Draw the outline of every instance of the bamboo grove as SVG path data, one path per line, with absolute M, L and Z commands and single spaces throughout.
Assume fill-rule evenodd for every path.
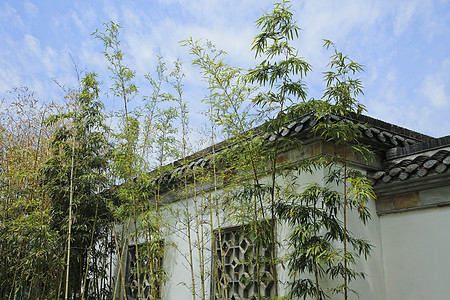
M 355 77 L 363 68 L 336 49 L 333 43 L 326 41 L 324 47 L 331 52 L 329 71 L 324 73 L 325 89 L 321 99 L 308 99 L 306 79 L 312 67 L 300 57 L 291 43 L 300 36 L 288 3 L 279 3 L 255 23 L 260 31 L 253 42 L 252 49 L 260 63 L 248 71 L 225 64 L 227 54 L 210 43 L 188 39 L 182 42 L 204 80 L 207 124 L 197 141 L 184 89 L 183 64 L 179 61 L 169 63 L 159 56 L 156 69 L 145 76 L 148 86 L 136 87 L 133 68 L 126 65 L 126 54 L 121 51 L 120 24 L 111 22 L 92 34 L 103 46 L 112 82 L 105 90 L 122 104 L 120 110 L 106 114 L 103 100 L 105 92 L 96 73 L 81 73 L 78 87 L 66 91 L 65 104 L 43 104 L 26 88 L 14 89 L 3 104 L 6 108 L 0 115 L 0 299 L 161 299 L 163 283 L 171 277 L 163 266 L 168 249 L 182 254 L 190 280 L 182 283 L 191 299 L 232 299 L 232 291 L 225 271 L 227 227 L 238 226 L 241 236 L 252 241 L 252 258 L 240 263 L 252 265 L 251 281 L 255 282 L 254 299 L 326 299 L 335 293 L 346 300 L 352 292 L 351 282 L 365 275 L 353 268 L 359 256 L 367 259 L 371 251 L 370 242 L 353 235 L 347 227 L 347 215 L 352 212 L 357 214 L 364 225 L 371 216 L 364 203 L 373 195 L 369 181 L 349 164 L 349 157 L 355 154 L 369 162 L 372 155 L 369 148 L 359 143 L 360 128 L 345 119 L 365 112 L 357 98 L 362 92 L 362 83 Z M 290 149 L 302 149 L 302 140 L 281 138 L 283 126 L 309 113 L 319 121 L 313 128 L 314 135 L 334 144 L 341 150 L 335 155 L 322 155 L 298 161 L 294 164 L 283 164 L 279 155 Z M 322 182 L 304 186 L 296 177 L 318 170 L 327 170 Z M 169 233 L 186 242 L 187 249 L 164 239 Z M 292 230 L 282 241 L 276 229 L 286 223 Z M 326 122 L 331 115 L 341 115 L 341 122 Z M 288 279 L 278 275 L 285 269 L 290 274 Z M 132 267 L 127 271 L 126 263 L 129 259 L 133 256 Z M 275 133 L 275 138 L 269 141 L 262 136 Z M 273 287 L 269 296 L 264 289 L 270 283 Z M 208 164 L 195 164 L 200 158 Z

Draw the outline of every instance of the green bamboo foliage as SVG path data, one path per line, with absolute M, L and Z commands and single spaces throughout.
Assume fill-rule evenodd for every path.
M 254 90 L 247 82 L 242 70 L 226 65 L 223 60 L 225 53 L 216 49 L 209 41 L 204 46 L 192 40 L 185 41 L 185 45 L 189 47 L 191 53 L 195 58 L 193 64 L 199 67 L 209 87 L 210 95 L 206 100 L 211 112 L 210 116 L 213 126 L 220 128 L 227 139 L 228 148 L 222 150 L 212 158 L 213 162 L 212 186 L 217 194 L 217 187 L 221 188 L 222 199 L 218 198 L 218 194 L 212 199 L 208 199 L 211 210 L 213 201 L 221 201 L 215 204 L 216 208 L 210 214 L 211 223 L 216 222 L 217 230 L 216 238 L 220 240 L 218 245 L 222 245 L 221 224 L 232 221 L 246 224 L 250 219 L 252 226 L 244 226 L 246 231 L 258 231 L 257 223 L 264 218 L 265 208 L 261 197 L 251 197 L 252 202 L 250 207 L 255 208 L 248 216 L 241 212 L 249 207 L 242 198 L 236 197 L 234 190 L 239 189 L 243 182 L 250 181 L 252 186 L 259 186 L 259 174 L 264 158 L 261 154 L 264 147 L 261 143 L 255 132 L 251 130 L 257 123 L 256 115 L 252 113 L 249 99 Z M 214 262 L 221 261 L 221 263 L 212 265 L 217 269 L 211 271 L 211 276 L 221 273 L 223 278 L 216 278 L 216 282 L 223 281 L 226 285 L 224 254 L 223 249 L 215 249 L 213 253 Z M 223 290 L 218 286 L 219 296 L 226 299 L 231 295 L 228 289 Z M 219 160 L 221 169 L 221 184 L 217 182 L 218 174 L 216 164 Z M 255 279 L 259 283 L 259 268 Z M 216 258 L 217 252 L 221 253 L 222 257 Z M 260 261 L 260 256 L 257 252 L 256 259 Z M 218 207 L 227 208 L 219 211 Z M 215 215 L 215 221 L 213 221 L 213 215 Z
M 66 238 L 71 240 L 66 249 L 67 253 L 67 262 L 66 269 L 67 273 L 65 298 L 81 297 L 83 286 L 83 278 L 85 274 L 95 272 L 87 262 L 88 257 L 101 258 L 104 252 L 99 250 L 92 246 L 102 242 L 108 233 L 105 229 L 108 218 L 108 212 L 105 199 L 99 191 L 109 188 L 108 181 L 105 175 L 105 168 L 108 164 L 109 149 L 105 138 L 108 128 L 103 124 L 104 116 L 102 112 L 103 104 L 97 99 L 99 95 L 98 83 L 95 73 L 86 74 L 82 81 L 82 86 L 79 94 L 75 94 L 74 109 L 66 114 L 55 115 L 48 119 L 49 124 L 64 120 L 67 120 L 58 129 L 52 143 L 52 155 L 43 168 L 44 191 L 52 203 L 52 219 L 51 226 L 63 236 L 67 233 L 70 227 L 70 233 Z
M 24 87 L 12 90 L 9 98 L 3 99 L 2 104 L 4 108 L 0 114 L 0 236 L 0 250 L 2 254 L 0 260 L 0 299 L 13 299 L 18 295 L 30 298 L 39 298 L 47 295 L 56 296 L 60 271 L 63 267 L 63 254 L 60 247 L 60 237 L 57 231 L 51 227 L 51 204 L 48 197 L 43 194 L 42 183 L 40 179 L 40 172 L 42 165 L 51 155 L 50 144 L 55 128 L 46 127 L 43 120 L 63 108 L 53 104 L 43 104 L 37 99 L 35 94 Z
M 362 172 L 352 168 L 352 161 L 357 160 L 369 163 L 373 155 L 368 146 L 361 144 L 359 140 L 361 133 L 358 125 L 352 122 L 348 122 L 348 118 L 357 116 L 364 111 L 364 106 L 359 103 L 356 98 L 362 91 L 361 80 L 352 78 L 356 73 L 362 71 L 362 67 L 335 49 L 329 65 L 331 69 L 323 74 L 327 86 L 322 100 L 311 100 L 294 108 L 297 114 L 308 113 L 320 120 L 313 129 L 316 135 L 321 136 L 325 142 L 333 143 L 337 150 L 335 155 L 322 155 L 301 163 L 298 169 L 298 174 L 325 169 L 326 175 L 322 183 L 316 183 L 308 186 L 300 193 L 294 188 L 285 190 L 286 202 L 278 204 L 277 212 L 280 217 L 294 228 L 289 240 L 290 253 L 289 270 L 292 277 L 290 292 L 291 296 L 306 298 L 325 299 L 332 293 L 342 294 L 344 299 L 348 299 L 350 281 L 360 278 L 364 278 L 365 274 L 352 268 L 360 256 L 367 260 L 372 248 L 370 242 L 351 233 L 347 226 L 348 211 L 355 211 L 364 226 L 370 217 L 366 204 L 370 199 L 375 197 L 369 181 Z M 325 279 L 341 281 L 336 287 L 330 287 L 323 283 Z M 326 48 L 335 46 L 329 41 L 325 41 Z M 341 121 L 332 121 L 331 116 L 338 116 Z
M 114 294 L 119 293 L 123 293 L 123 297 L 126 298 L 125 276 L 122 264 L 128 250 L 127 244 L 129 240 L 134 240 L 136 259 L 136 273 L 141 274 L 140 266 L 139 247 L 140 234 L 138 228 L 138 221 L 140 210 L 140 202 L 139 187 L 135 179 L 139 174 L 140 158 L 138 154 L 138 147 L 140 124 L 138 117 L 135 111 L 130 111 L 129 106 L 130 102 L 138 92 L 138 88 L 133 84 L 135 72 L 125 65 L 124 59 L 124 55 L 121 49 L 121 42 L 119 38 L 121 26 L 114 22 L 104 23 L 104 32 L 97 31 L 93 33 L 94 37 L 103 42 L 104 46 L 104 54 L 109 64 L 108 68 L 111 73 L 112 85 L 110 89 L 115 96 L 123 101 L 123 109 L 119 115 L 121 130 L 115 137 L 118 143 L 114 156 L 114 170 L 117 182 L 122 183 L 116 190 L 116 195 L 118 199 L 114 209 L 116 219 L 120 221 L 124 227 L 116 248 L 120 262 L 119 272 Z M 142 291 L 140 277 L 138 274 L 137 279 L 137 287 L 138 295 L 140 298 Z
M 163 206 L 163 195 L 169 188 L 162 178 L 173 170 L 172 166 L 167 163 L 181 158 L 183 162 L 188 152 L 188 140 L 187 136 L 189 131 L 187 106 L 183 98 L 183 81 L 184 75 L 181 62 L 177 61 L 173 63 L 174 68 L 172 72 L 166 75 L 167 68 L 161 57 L 159 57 L 156 72 L 156 80 L 152 79 L 148 74 L 147 78 L 152 84 L 156 88 L 152 97 L 157 97 L 158 101 L 155 104 L 155 110 L 154 121 L 151 125 L 153 136 L 153 143 L 151 146 L 154 151 L 156 158 L 156 170 L 152 176 L 157 179 L 153 186 L 153 220 L 147 219 L 154 224 L 155 231 L 150 242 L 161 246 L 150 253 L 151 255 L 162 258 L 164 257 L 164 247 L 172 247 L 164 241 L 164 234 L 171 231 L 167 223 L 167 216 L 169 209 Z M 155 285 L 161 286 L 167 279 L 165 270 L 161 267 L 151 270 L 152 282 L 152 293 L 159 291 L 158 295 L 154 294 L 154 299 L 159 299 L 161 296 L 161 289 Z
M 127 118 L 128 116 L 128 104 L 136 93 L 138 92 L 138 88 L 134 85 L 133 80 L 135 76 L 135 72 L 125 65 L 124 60 L 124 55 L 121 49 L 121 42 L 119 37 L 121 27 L 118 23 L 111 21 L 104 24 L 104 32 L 100 32 L 97 30 L 92 34 L 95 38 L 103 42 L 104 46 L 104 54 L 109 63 L 108 69 L 111 71 L 111 78 L 113 83 L 110 89 L 115 96 L 123 100 L 124 104 L 124 113 Z
M 125 65 L 119 37 L 121 25 L 112 22 L 105 24 L 104 32 L 95 31 L 94 36 L 103 42 L 105 49 L 104 54 L 108 61 L 113 82 L 111 90 L 115 96 L 123 100 L 123 110 L 118 114 L 121 126 L 121 132 L 115 136 L 117 143 L 114 158 L 113 171 L 119 186 L 113 191 L 117 199 L 112 204 L 115 217 L 122 225 L 122 234 L 115 233 L 116 249 L 120 262 L 114 297 L 122 295 L 125 299 L 130 288 L 126 287 L 125 270 L 122 264 L 126 261 L 128 241 L 133 241 L 136 259 L 134 268 L 130 270 L 137 282 L 136 290 L 140 298 L 149 292 L 142 284 L 150 282 L 151 287 L 150 292 L 154 299 L 160 298 L 160 286 L 166 278 L 160 261 L 164 256 L 165 245 L 162 234 L 166 231 L 165 209 L 162 204 L 162 195 L 168 190 L 163 178 L 173 168 L 167 163 L 186 155 L 188 127 L 187 121 L 187 107 L 182 99 L 183 87 L 182 80 L 184 76 L 180 62 L 174 62 L 174 71 L 167 75 L 167 67 L 162 57 L 157 57 L 158 63 L 154 74 L 148 73 L 145 77 L 150 85 L 151 91 L 149 96 L 143 96 L 143 107 L 131 102 L 139 90 L 134 84 L 135 72 Z M 182 142 L 176 139 L 181 135 Z M 176 128 L 180 124 L 181 132 Z
M 191 290 L 193 299 L 199 298 L 206 299 L 204 261 L 204 244 L 200 236 L 203 238 L 203 219 L 198 208 L 197 187 L 197 178 L 195 170 L 191 174 L 185 173 L 182 177 L 183 184 L 181 197 L 187 199 L 192 195 L 194 204 L 193 210 L 195 211 L 192 214 L 189 204 L 189 200 L 186 201 L 184 214 L 186 218 L 188 246 L 189 250 L 189 264 L 191 279 Z M 178 104 L 179 117 L 181 125 L 180 156 L 182 165 L 187 165 L 188 148 L 189 120 L 187 106 L 182 97 L 182 88 L 181 79 L 185 76 L 181 71 L 181 64 L 178 60 L 175 64 L 175 68 L 171 75 L 173 79 L 172 85 L 175 90 L 175 97 L 172 98 Z M 199 267 L 198 270 L 200 274 L 200 291 L 198 291 L 195 275 L 195 268 L 196 262 Z M 197 251 L 198 263 L 193 258 L 195 247 Z M 188 175 L 193 177 L 193 183 L 191 184 L 188 179 Z
M 211 251 L 212 253 L 211 258 L 212 260 L 210 274 L 211 288 L 210 293 L 217 289 L 219 299 L 228 299 L 228 290 L 226 289 L 222 292 L 220 281 L 227 285 L 227 280 L 226 276 L 219 276 L 220 272 L 223 272 L 225 261 L 224 255 L 219 256 L 217 253 L 223 254 L 222 239 L 222 234 L 221 227 L 223 221 L 227 221 L 227 217 L 226 210 L 220 210 L 220 208 L 223 204 L 218 193 L 220 183 L 219 182 L 225 178 L 221 175 L 218 169 L 220 165 L 216 155 L 216 135 L 217 125 L 214 121 L 213 106 L 209 104 L 208 118 L 210 123 L 211 129 L 210 128 L 212 150 L 211 152 L 212 164 L 210 173 L 207 171 L 204 178 L 207 183 L 208 181 L 211 187 L 207 196 L 206 202 L 209 210 L 209 229 L 212 236 L 217 238 L 220 246 L 217 248 L 213 237 L 211 243 L 212 244 Z M 216 282 L 213 284 L 213 278 L 216 278 Z M 218 260 L 221 264 L 215 264 Z M 210 98 L 212 95 L 212 91 L 210 91 Z M 221 212 L 223 216 L 221 218 Z
M 203 43 L 190 39 L 183 42 L 194 58 L 193 65 L 199 68 L 208 86 L 207 104 L 212 147 L 199 154 L 208 160 L 209 166 L 190 168 L 192 160 L 200 156 L 191 157 L 189 113 L 184 93 L 182 62 L 176 61 L 170 74 L 162 56 L 157 58 L 156 71 L 145 75 L 151 91 L 137 104 L 138 89 L 134 71 L 126 65 L 120 42 L 120 25 L 113 22 L 105 23 L 104 32 L 97 31 L 92 35 L 102 42 L 112 82 L 110 93 L 123 101 L 123 107 L 108 118 L 118 121 L 115 135 L 106 125 L 99 85 L 96 73 L 85 73 L 79 90 L 67 95 L 71 99 L 70 108 L 47 119 L 49 112 L 37 107 L 31 96 L 26 109 L 16 104 L 15 109 L 28 117 L 22 128 L 9 117 L 12 110 L 0 114 L 0 248 L 3 255 L 0 259 L 0 295 L 2 299 L 26 298 L 107 299 L 127 299 L 130 289 L 127 276 L 136 279 L 136 297 L 141 298 L 150 294 L 151 299 L 161 299 L 162 283 L 167 279 L 163 264 L 165 250 L 171 246 L 164 239 L 177 231 L 187 242 L 187 249 L 180 249 L 188 264 L 190 282 L 185 282 L 193 299 L 215 297 L 208 294 L 210 280 L 217 285 L 211 289 L 222 299 L 229 299 L 233 291 L 227 285 L 225 251 L 222 247 L 225 227 L 240 225 L 240 233 L 252 239 L 253 252 L 242 264 L 256 266 L 251 279 L 256 285 L 256 299 L 267 299 L 262 288 L 270 281 L 274 284 L 273 298 L 289 297 L 326 299 L 333 293 L 342 294 L 345 300 L 351 290 L 350 282 L 365 275 L 352 268 L 357 260 L 369 257 L 372 247 L 369 242 L 352 234 L 346 225 L 350 211 L 366 224 L 370 217 L 366 203 L 374 196 L 369 180 L 351 164 L 356 160 L 369 162 L 372 156 L 370 149 L 359 141 L 360 127 L 349 121 L 366 110 L 356 99 L 363 92 L 360 80 L 352 78 L 363 68 L 338 51 L 330 41 L 325 41 L 325 48 L 334 51 L 329 65 L 330 71 L 324 73 L 325 88 L 322 100 L 307 100 L 305 78 L 311 68 L 291 44 L 300 34 L 288 2 L 284 0 L 255 22 L 260 31 L 253 42 L 253 52 L 262 62 L 248 71 L 226 65 L 226 54 L 209 42 Z M 281 138 L 282 127 L 305 113 L 319 120 L 312 133 L 337 149 L 337 155 L 324 155 L 287 165 L 280 164 L 280 154 L 302 147 L 301 140 Z M 283 265 L 278 250 L 287 250 L 290 278 L 289 295 L 282 295 L 278 273 Z M 305 186 L 297 179 L 304 173 L 317 171 L 327 174 L 322 181 Z M 286 249 L 280 249 L 277 225 L 293 227 Z M 137 257 L 132 269 L 124 268 L 129 249 Z M 181 201 L 172 207 L 164 200 L 174 196 Z M 116 256 L 119 262 L 117 273 L 113 274 L 112 266 Z M 172 173 L 175 167 L 185 166 L 178 177 Z M 42 125 L 46 118 L 48 127 Z
M 277 216 L 275 210 L 276 206 L 281 199 L 278 194 L 277 178 L 280 173 L 277 163 L 278 155 L 287 146 L 280 143 L 280 138 L 282 126 L 289 121 L 289 114 L 285 113 L 289 106 L 306 99 L 306 86 L 303 79 L 311 69 L 310 65 L 297 55 L 298 51 L 289 44 L 294 38 L 298 38 L 299 29 L 296 25 L 287 2 L 275 4 L 274 9 L 269 13 L 264 14 L 256 23 L 261 32 L 255 39 L 253 43 L 253 49 L 256 57 L 262 56 L 264 60 L 257 66 L 249 71 L 248 77 L 251 82 L 259 85 L 267 90 L 258 94 L 253 100 L 254 104 L 260 107 L 269 116 L 269 120 L 263 127 L 263 131 L 276 134 L 274 144 L 265 154 L 271 163 L 270 172 L 271 181 L 268 185 L 268 198 L 270 219 L 274 221 L 268 224 L 271 228 L 270 245 L 271 245 L 270 258 L 275 285 L 275 297 L 279 297 L 278 288 L 277 269 L 278 259 L 276 253 L 276 230 L 274 226 Z
M 293 231 L 289 239 L 290 254 L 289 263 L 289 271 L 292 279 L 290 291 L 291 296 L 305 299 L 311 297 L 317 299 L 328 299 L 330 292 L 341 292 L 343 285 L 330 289 L 326 284 L 322 285 L 324 278 L 337 279 L 345 275 L 352 280 L 360 277 L 364 278 L 364 274 L 349 268 L 344 264 L 344 259 L 354 264 L 356 258 L 362 255 L 367 259 L 372 247 L 365 239 L 353 236 L 344 225 L 342 221 L 342 213 L 344 209 L 344 201 L 342 193 L 326 188 L 316 183 L 309 186 L 300 194 L 294 191 L 286 194 L 287 202 L 278 204 L 277 211 L 281 219 L 286 220 L 289 225 L 293 227 Z M 367 182 L 358 187 L 359 191 L 359 197 L 357 201 L 367 201 L 372 194 L 362 191 L 371 189 Z M 345 239 L 352 247 L 353 251 L 343 252 L 339 245 Z M 367 219 L 367 210 L 362 209 L 360 215 L 364 225 Z

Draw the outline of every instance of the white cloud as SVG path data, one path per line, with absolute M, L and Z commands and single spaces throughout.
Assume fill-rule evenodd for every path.
M 92 68 L 98 72 L 102 70 L 106 70 L 108 65 L 107 61 L 103 54 L 96 48 L 96 44 L 101 44 L 101 41 L 95 40 L 89 40 L 82 42 L 81 46 L 77 55 L 81 62 L 85 65 L 87 64 L 90 68 Z
M 202 98 L 206 92 L 197 68 L 190 65 L 191 59 L 187 48 L 179 46 L 178 42 L 191 36 L 195 39 L 210 40 L 230 54 L 225 60 L 232 65 L 246 68 L 256 63 L 250 50 L 252 41 L 258 30 L 254 23 L 263 13 L 272 9 L 273 0 L 155 0 L 125 3 L 117 0 L 87 1 L 77 1 L 46 10 L 39 1 L 25 0 L 21 2 L 7 1 L 0 4 L 0 54 L 0 88 L 4 90 L 22 84 L 49 92 L 49 74 L 57 76 L 64 84 L 68 73 L 73 74 L 67 53 L 71 52 L 81 69 L 95 70 L 106 87 L 110 83 L 107 62 L 102 53 L 102 42 L 94 39 L 89 35 L 97 28 L 102 31 L 102 23 L 112 20 L 118 21 L 123 27 L 120 37 L 126 65 L 136 70 L 140 81 L 143 74 L 154 70 L 157 54 L 162 55 L 168 64 L 179 57 L 185 64 L 187 97 L 193 102 Z M 320 96 L 322 92 L 322 73 L 332 53 L 323 49 L 322 38 L 328 38 L 335 42 L 339 50 L 366 66 L 366 72 L 363 76 L 368 109 L 380 118 L 407 126 L 412 125 L 420 132 L 416 118 L 426 112 L 429 116 L 448 115 L 450 88 L 446 85 L 450 80 L 450 64 L 445 66 L 442 56 L 449 52 L 445 37 L 450 33 L 449 28 L 448 1 L 388 0 L 297 0 L 291 2 L 298 25 L 303 29 L 300 33 L 300 40 L 293 42 L 301 56 L 313 66 L 314 72 L 308 75 L 307 81 L 311 89 L 310 96 Z M 48 19 L 32 17 L 45 13 L 49 15 Z
M 387 74 L 386 77 L 387 81 L 392 82 L 390 83 L 395 83 L 395 82 L 397 79 L 397 69 L 395 68 L 390 68 L 390 69 Z
M 37 38 L 30 34 L 26 34 L 24 37 L 24 43 L 26 47 L 23 53 L 25 59 L 30 59 L 34 65 L 42 64 L 45 70 L 51 77 L 55 71 L 58 68 L 62 68 L 61 55 L 51 47 L 46 47 L 43 50 L 40 45 L 41 43 Z
M 27 0 L 24 4 L 24 8 L 27 15 L 32 17 L 36 17 L 39 13 L 39 9 L 32 3 L 28 1 Z
M 436 108 L 443 109 L 447 108 L 450 103 L 448 82 L 450 82 L 450 58 L 445 58 L 440 63 L 439 68 L 431 70 L 425 76 L 417 92 L 422 95 Z
M 75 9 L 77 12 L 78 18 L 82 20 L 84 22 L 86 27 L 91 26 L 98 23 L 100 15 L 100 11 L 98 11 L 94 8 L 93 3 L 88 4 L 84 3 L 75 3 Z
M 324 1 L 303 1 L 293 6 L 296 11 L 294 16 L 298 23 L 297 25 L 303 29 L 300 33 L 300 38 L 297 47 L 301 56 L 302 56 L 314 67 L 314 72 L 310 74 L 309 79 L 317 83 L 322 81 L 322 72 L 329 61 L 329 57 L 332 53 L 323 49 L 323 39 L 328 39 L 332 41 L 336 44 L 339 51 L 344 51 L 345 54 L 350 54 L 349 51 L 356 52 L 366 43 L 366 36 L 372 36 L 377 34 L 379 29 L 377 26 L 383 16 L 383 4 L 376 1 L 350 1 L 340 2 L 329 0 Z M 355 40 L 354 36 L 358 36 L 359 40 Z M 351 57 L 360 62 L 357 57 Z
M 25 83 L 21 82 L 21 77 L 17 70 L 16 66 L 9 62 L 1 60 L 0 63 L 2 67 L 1 69 L 0 67 L 0 92 L 4 92 L 11 89 L 11 88 L 16 87 Z
M 105 0 L 103 3 L 102 11 L 106 16 L 107 20 L 118 21 L 119 17 L 119 14 L 116 6 L 109 1 Z
M 442 79 L 434 75 L 427 75 L 424 80 L 420 89 L 421 93 L 430 101 L 432 105 L 436 107 L 436 108 L 443 107 L 448 104 L 448 100 L 449 100 L 448 96 L 446 92 L 446 88 L 445 84 Z
M 81 19 L 78 13 L 74 11 L 72 11 L 70 20 L 73 22 L 71 22 L 72 26 L 75 25 L 79 28 L 80 32 L 87 32 L 85 22 Z
M 394 22 L 394 34 L 397 36 L 403 33 L 410 25 L 410 23 L 413 17 L 416 12 L 418 3 L 416 2 L 418 1 L 408 1 L 406 4 L 398 7 L 398 11 Z
M 151 67 L 152 69 L 155 64 L 156 60 L 156 54 L 154 51 L 155 45 L 152 40 L 150 35 L 140 34 L 135 34 L 133 33 L 126 36 L 125 40 L 129 48 L 129 52 L 127 54 L 131 59 L 133 67 L 140 74 L 144 74 L 149 72 Z
M 143 17 L 145 17 L 141 15 L 142 12 L 140 13 L 136 11 L 129 7 L 123 7 L 122 11 L 124 23 L 126 23 L 128 27 L 129 26 L 128 30 L 133 30 L 138 28 L 142 28 L 144 26 Z
M 30 52 L 38 56 L 40 55 L 40 43 L 38 39 L 32 35 L 30 34 L 26 34 L 24 37 L 24 43 Z
M 51 47 L 46 47 L 45 50 L 42 50 L 41 55 L 43 64 L 48 73 L 52 76 L 54 76 L 54 72 L 59 68 L 63 69 L 64 67 L 63 60 L 62 60 L 60 55 Z
M 17 10 L 12 7 L 7 3 L 4 3 L 4 7 L 0 10 L 0 20 L 2 23 L 6 23 L 10 26 L 12 26 L 16 28 L 24 28 L 25 26 L 23 21 L 21 17 L 18 13 Z

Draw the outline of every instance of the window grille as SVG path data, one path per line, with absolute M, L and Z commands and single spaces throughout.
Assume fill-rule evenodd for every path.
M 164 245 L 163 242 L 157 242 L 155 243 L 144 243 L 138 245 L 139 263 L 139 281 L 141 293 L 141 297 L 139 297 L 138 283 L 136 245 L 132 245 L 128 247 L 125 288 L 127 299 L 132 300 L 138 299 L 140 300 L 161 299 L 160 289 L 163 273 L 162 265 L 163 259 L 163 249 Z
M 211 294 L 211 299 L 215 300 L 228 299 L 258 299 L 258 287 L 261 298 L 265 299 L 269 299 L 274 296 L 275 285 L 270 260 L 270 255 L 271 243 L 255 239 L 255 235 L 251 233 L 248 226 L 242 226 L 238 227 L 230 228 L 220 230 L 220 236 L 217 230 L 214 235 L 213 250 L 216 254 L 213 258 L 213 262 Z M 267 233 L 263 239 L 267 241 L 269 236 Z M 262 229 L 262 224 L 257 228 Z M 269 227 L 265 221 L 266 228 Z M 270 230 L 265 229 L 266 233 Z

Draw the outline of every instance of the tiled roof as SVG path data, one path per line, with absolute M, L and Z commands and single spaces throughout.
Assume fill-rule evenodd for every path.
M 430 138 L 411 131 L 406 130 L 402 128 L 391 125 L 389 129 L 382 125 L 388 124 L 378 120 L 364 116 L 361 118 L 356 119 L 346 118 L 334 115 L 329 116 L 318 119 L 311 114 L 309 114 L 282 127 L 280 131 L 280 136 L 283 138 L 298 135 L 307 132 L 311 132 L 311 130 L 319 121 L 329 123 L 343 121 L 357 125 L 361 131 L 362 137 L 370 142 L 378 144 L 382 144 L 389 148 L 396 147 L 404 147 L 421 142 L 425 138 Z M 276 141 L 277 133 L 268 133 L 263 137 L 270 141 Z M 402 133 L 398 133 L 392 129 L 402 129 Z M 379 126 L 371 124 L 376 122 Z
M 421 155 L 416 156 L 412 159 L 406 158 L 397 163 L 388 165 L 384 170 L 376 172 L 373 176 L 375 184 L 382 183 L 388 183 L 396 181 L 404 181 L 412 177 L 418 178 L 423 177 L 429 174 L 440 174 L 446 172 L 450 169 L 450 151 L 443 149 L 434 152 L 433 154 Z
M 361 116 L 345 119 L 339 116 L 333 115 L 318 119 L 311 113 L 303 116 L 283 126 L 279 133 L 279 138 L 282 139 L 296 137 L 300 137 L 306 135 L 312 135 L 312 128 L 319 122 L 325 122 L 329 123 L 336 122 L 346 122 L 354 124 L 359 127 L 362 135 L 362 139 L 368 143 L 374 145 L 374 148 L 391 149 L 395 147 L 406 147 L 418 144 L 426 140 L 433 139 L 428 136 L 375 119 L 365 116 Z M 186 159 L 186 161 L 191 161 L 187 164 L 183 164 L 179 161 L 174 163 L 174 169 L 160 177 L 154 179 L 154 183 L 159 184 L 163 183 L 168 184 L 175 183 L 182 175 L 190 173 L 190 170 L 207 167 L 211 162 L 210 156 L 212 153 L 213 146 L 193 155 Z M 214 146 L 215 153 L 229 147 L 227 140 Z M 262 137 L 269 142 L 274 142 L 277 137 L 277 133 L 267 133 Z M 256 128 L 256 132 L 260 129 Z
M 163 175 L 159 177 L 155 178 L 154 183 L 157 184 L 163 184 L 161 183 L 168 184 L 173 183 L 180 178 L 185 174 L 188 174 L 190 170 L 194 170 L 198 168 L 204 168 L 208 166 L 209 166 L 211 160 L 208 158 L 199 158 L 187 164 L 179 166 L 170 172 L 166 173 Z

